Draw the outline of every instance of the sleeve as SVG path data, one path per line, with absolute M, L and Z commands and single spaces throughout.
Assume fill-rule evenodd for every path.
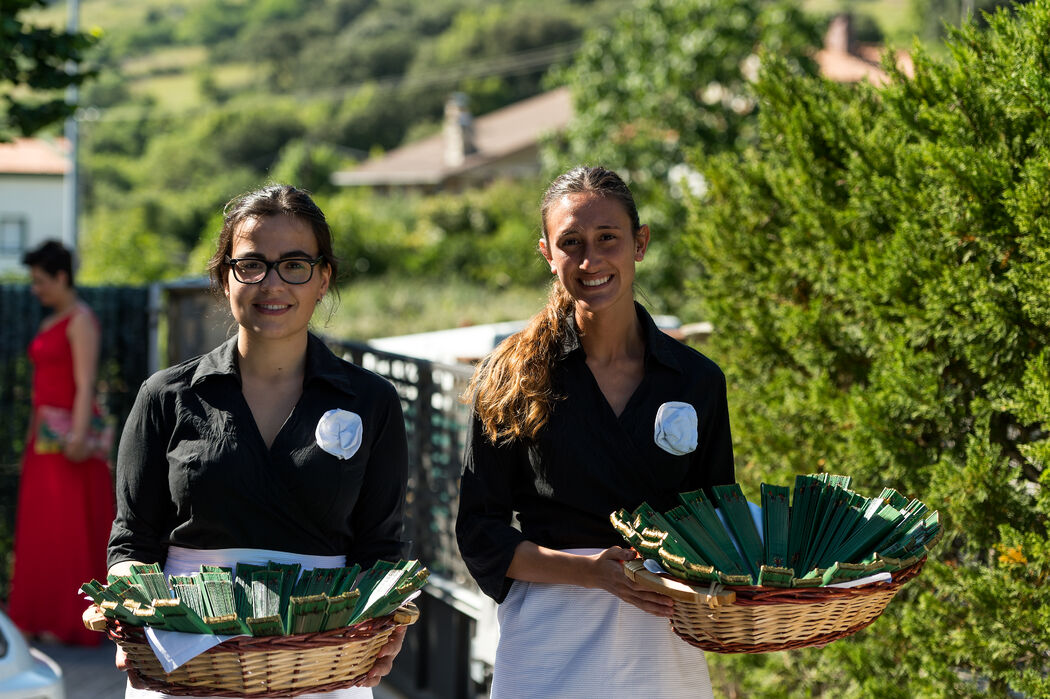
M 461 555 L 468 569 L 484 593 L 501 603 L 506 596 L 513 581 L 505 576 L 518 544 L 525 540 L 523 534 L 512 526 L 513 506 L 512 500 L 515 451 L 521 448 L 519 444 L 496 446 L 485 435 L 480 420 L 474 416 L 467 441 L 456 526 L 456 534 Z
M 728 408 L 726 379 L 721 370 L 717 370 L 717 378 L 711 382 L 698 430 L 698 447 L 693 453 L 690 476 L 690 487 L 695 488 L 703 488 L 709 498 L 713 497 L 711 486 L 735 483 L 734 459 Z
M 402 409 L 395 388 L 384 381 L 386 411 L 376 411 L 382 419 L 375 436 L 360 493 L 351 515 L 353 537 L 352 550 L 347 552 L 348 563 L 359 563 L 366 568 L 379 560 L 397 561 L 408 555 L 408 547 L 403 539 L 403 525 L 408 472 L 407 457 L 407 440 Z
M 169 489 L 166 451 L 167 437 L 174 427 L 164 419 L 159 397 L 152 391 L 148 380 L 140 388 L 121 435 L 115 469 L 117 514 L 112 527 L 108 546 L 107 561 L 109 566 L 128 560 L 164 563 L 175 510 Z

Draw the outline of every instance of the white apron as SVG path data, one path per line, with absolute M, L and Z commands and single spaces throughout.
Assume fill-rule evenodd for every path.
M 247 563 L 257 565 L 265 565 L 271 561 L 284 564 L 297 563 L 301 564 L 304 570 L 345 566 L 345 556 L 314 556 L 258 549 L 218 549 L 204 550 L 188 549 L 174 546 L 169 548 L 164 571 L 166 576 L 177 575 L 190 575 L 199 571 L 202 564 L 235 568 L 237 563 Z M 304 699 L 372 699 L 372 688 L 355 687 L 331 692 L 298 695 Z M 177 696 L 133 688 L 129 683 L 126 689 L 125 699 L 183 699 Z
M 589 697 L 634 699 L 640 696 L 654 699 L 713 698 L 706 660 L 703 652 L 675 636 L 668 620 L 645 612 L 607 592 L 571 585 L 515 582 L 498 610 L 499 634 L 490 699 L 574 698 Z M 600 549 L 573 549 L 566 552 L 581 555 L 597 553 Z

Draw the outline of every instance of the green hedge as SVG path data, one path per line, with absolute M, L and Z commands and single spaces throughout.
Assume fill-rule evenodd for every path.
M 948 532 L 923 573 L 870 629 L 823 649 L 713 660 L 714 676 L 741 696 L 915 697 L 1050 696 L 1050 553 L 1047 542 L 1050 496 L 1048 417 L 1050 413 L 1050 80 L 1050 0 L 1039 0 L 992 17 L 986 30 L 968 27 L 952 34 L 943 62 L 915 49 L 913 77 L 895 73 L 888 87 L 844 86 L 794 74 L 775 60 L 755 86 L 760 98 L 760 146 L 742 156 L 726 156 L 706 165 L 711 191 L 691 206 L 690 240 L 708 272 L 697 289 L 717 330 L 710 349 L 729 375 L 739 478 L 747 483 L 784 482 L 793 474 L 818 470 L 851 474 L 862 488 L 888 485 L 925 500 L 947 517 Z

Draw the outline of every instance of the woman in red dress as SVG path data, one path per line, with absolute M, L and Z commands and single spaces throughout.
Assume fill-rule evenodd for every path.
M 76 593 L 78 586 L 91 578 L 106 579 L 105 551 L 114 513 L 113 487 L 107 460 L 91 454 L 90 423 L 96 412 L 95 387 L 100 340 L 99 323 L 90 308 L 79 299 L 74 288 L 71 255 L 60 243 L 48 242 L 24 256 L 23 262 L 30 267 L 32 293 L 51 311 L 27 350 L 34 367 L 32 390 L 33 413 L 21 474 L 14 544 L 15 561 L 8 608 L 9 617 L 30 637 L 82 645 L 96 645 L 102 636 L 85 628 L 80 618 L 85 604 Z M 48 449 L 36 439 L 43 408 L 68 417 L 69 429 L 57 449 Z

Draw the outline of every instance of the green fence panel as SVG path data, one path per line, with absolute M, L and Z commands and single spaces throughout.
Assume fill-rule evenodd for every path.
M 469 407 L 459 400 L 470 379 L 472 368 L 464 365 L 446 365 L 384 352 L 364 344 L 325 338 L 326 343 L 339 355 L 390 380 L 398 391 L 404 412 L 408 441 L 409 475 L 406 512 L 406 534 L 413 542 L 412 556 L 423 560 L 434 573 L 472 590 L 477 588 L 459 554 L 455 531 L 462 458 L 470 415 Z

